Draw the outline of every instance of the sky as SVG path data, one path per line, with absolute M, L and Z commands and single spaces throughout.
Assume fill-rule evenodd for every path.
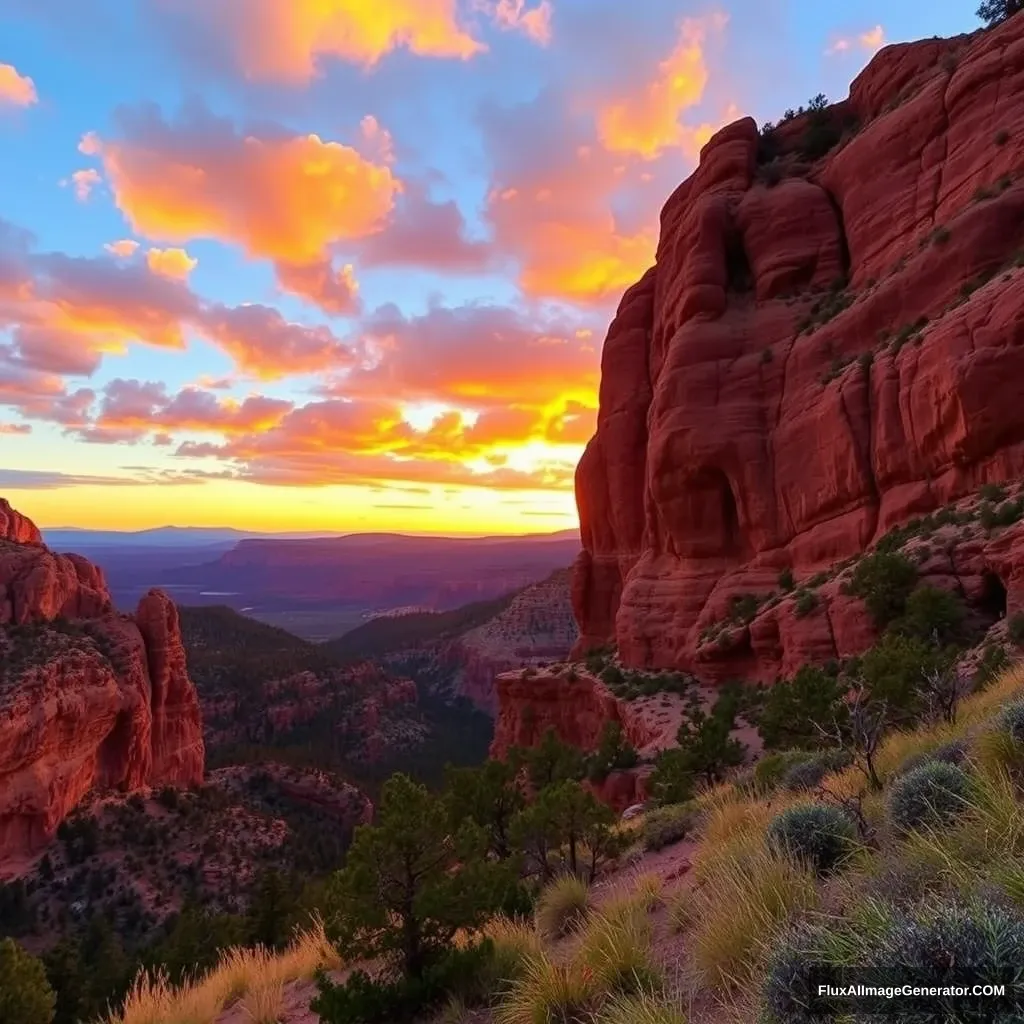
M 975 29 L 974 2 L 749 0 L 92 0 L 0 0 L 0 493 L 41 525 L 134 530 L 166 524 L 281 530 L 532 533 L 575 526 L 573 470 L 596 423 L 601 344 L 621 293 L 653 263 L 659 210 L 716 129 L 743 115 L 769 121 L 820 92 L 837 101 L 873 53 L 890 43 Z

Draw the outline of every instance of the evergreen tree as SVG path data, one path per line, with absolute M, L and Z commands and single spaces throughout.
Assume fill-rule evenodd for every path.
M 451 944 L 459 929 L 478 927 L 499 903 L 507 888 L 507 870 L 486 859 L 487 837 L 483 829 L 468 819 L 454 833 L 441 800 L 403 774 L 394 775 L 383 785 L 376 824 L 358 826 L 344 869 L 335 875 L 328 891 L 328 932 L 344 956 L 361 959 L 381 958 L 398 963 L 406 976 L 419 978 Z
M 778 682 L 766 692 L 763 706 L 758 719 L 758 730 L 766 749 L 815 749 L 824 743 L 819 727 L 829 729 L 836 719 L 842 719 L 844 714 L 843 695 L 846 688 L 837 675 L 812 665 L 803 665 L 791 680 Z
M 613 828 L 616 818 L 614 812 L 575 780 L 566 780 L 541 791 L 534 802 L 518 815 L 513 825 L 513 834 L 516 844 L 523 850 L 535 871 L 546 881 L 556 872 L 552 860 L 555 853 L 564 851 L 566 868 L 573 873 L 583 875 L 593 882 L 601 862 L 617 853 L 621 844 Z
M 489 850 L 499 860 L 507 860 L 513 853 L 510 837 L 511 821 L 524 805 L 524 796 L 517 782 L 515 766 L 508 762 L 490 760 L 477 768 L 456 768 L 449 766 L 446 772 L 446 798 L 450 820 L 455 828 L 468 818 L 486 831 Z
M 677 733 L 677 741 L 684 755 L 691 774 L 712 784 L 720 780 L 728 768 L 741 764 L 744 758 L 744 746 L 730 734 L 735 726 L 735 708 L 730 700 L 723 706 L 717 706 L 709 716 L 702 709 L 696 709 L 688 720 L 683 721 Z
M 1024 0 L 983 0 L 976 12 L 977 17 L 991 27 L 1004 21 L 1024 10 Z
M 585 775 L 585 764 L 583 755 L 579 749 L 561 741 L 553 728 L 549 727 L 544 733 L 539 744 L 529 749 L 513 748 L 508 758 L 515 768 L 525 768 L 530 786 L 535 794 L 549 786 L 567 780 L 579 781 Z
M 0 1024 L 49 1024 L 53 1021 L 55 1008 L 55 997 L 48 981 L 42 962 L 29 954 L 11 938 L 0 940 Z

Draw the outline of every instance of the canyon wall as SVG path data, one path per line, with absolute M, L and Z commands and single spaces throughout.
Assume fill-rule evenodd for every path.
M 60 823 L 90 790 L 115 789 L 129 791 L 152 786 L 193 786 L 203 781 L 204 755 L 199 702 L 187 673 L 176 607 L 163 592 L 151 591 L 141 599 L 135 616 L 121 616 L 115 611 L 101 570 L 80 556 L 55 554 L 43 545 L 36 527 L 0 498 L 0 862 L 32 853 L 52 837 Z
M 809 112 L 763 135 L 749 117 L 723 128 L 702 150 L 699 167 L 665 204 L 655 266 L 624 295 L 603 347 L 598 427 L 578 467 L 575 485 L 584 546 L 573 571 L 572 598 L 581 633 L 576 652 L 614 641 L 625 665 L 684 669 L 712 679 L 720 676 L 701 639 L 739 594 L 772 592 L 785 569 L 801 580 L 857 556 L 894 526 L 955 501 L 986 483 L 1024 476 L 1024 16 L 994 29 L 962 37 L 889 46 L 874 57 L 841 104 Z M 788 645 L 778 641 L 785 604 L 748 632 L 746 674 L 768 681 L 800 661 L 860 650 L 872 639 L 863 612 L 835 588 L 822 590 L 821 637 Z M 1005 554 L 1022 546 L 1011 538 L 990 551 L 968 551 L 977 578 L 996 571 L 1014 603 L 1024 605 L 1020 566 Z

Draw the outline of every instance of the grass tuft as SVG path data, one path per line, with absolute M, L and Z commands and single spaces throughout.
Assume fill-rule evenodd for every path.
M 598 993 L 593 976 L 575 964 L 556 964 L 545 958 L 529 961 L 522 976 L 512 984 L 503 1000 L 494 1013 L 494 1024 L 591 1024 L 598 1004 Z
M 604 1006 L 596 1019 L 598 1024 L 687 1024 L 687 1019 L 681 1010 L 664 999 L 649 993 L 642 993 L 630 996 L 617 998 Z
M 536 909 L 536 920 L 537 930 L 543 938 L 552 939 L 562 937 L 580 926 L 587 916 L 590 908 L 590 895 L 587 885 L 579 878 L 570 874 L 556 878 L 546 886 L 538 899 Z
M 763 843 L 756 852 L 719 858 L 705 874 L 702 884 L 691 892 L 690 918 L 693 923 L 690 938 L 694 971 L 699 983 L 718 989 L 743 986 L 762 962 L 767 948 L 789 917 L 814 907 L 819 899 L 814 877 L 806 867 L 768 850 Z
M 602 994 L 628 994 L 659 991 L 663 983 L 662 973 L 654 961 L 651 943 L 651 924 L 643 908 L 638 905 L 633 908 L 613 915 L 597 914 L 590 921 L 583 934 L 577 954 L 578 963 L 593 975 L 595 982 Z

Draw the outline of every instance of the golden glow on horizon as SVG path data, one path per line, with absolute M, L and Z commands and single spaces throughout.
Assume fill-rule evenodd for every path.
M 99 486 L 85 485 L 55 489 L 4 489 L 4 497 L 43 529 L 72 526 L 108 530 L 135 530 L 168 525 L 226 527 L 257 531 L 394 532 L 489 535 L 551 532 L 577 526 L 578 518 L 572 493 L 513 491 L 499 492 L 476 488 L 428 486 L 335 486 L 320 488 L 281 487 L 215 480 L 204 484 Z

